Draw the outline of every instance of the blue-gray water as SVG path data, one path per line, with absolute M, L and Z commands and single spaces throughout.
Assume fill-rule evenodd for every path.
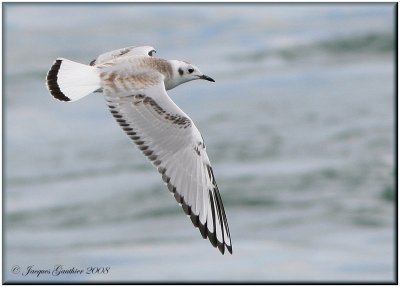
M 140 5 L 136 4 L 104 5 L 5 4 L 4 24 L 4 155 L 4 280 L 11 281 L 205 281 L 390 281 L 394 279 L 394 84 L 394 4 L 306 4 L 200 5 L 166 4 Z M 158 58 L 190 60 L 205 73 L 216 79 L 216 83 L 195 81 L 168 92 L 174 100 L 192 118 L 203 135 L 225 206 L 233 242 L 233 255 L 222 255 L 201 237 L 167 190 L 156 171 L 129 141 L 112 118 L 100 94 L 94 94 L 74 103 L 61 103 L 49 97 L 44 80 L 48 69 L 57 56 L 88 63 L 102 52 L 126 46 L 145 44 L 156 46 Z M 53 269 L 57 263 L 69 268 L 110 267 L 107 274 L 23 275 L 29 265 L 38 270 Z

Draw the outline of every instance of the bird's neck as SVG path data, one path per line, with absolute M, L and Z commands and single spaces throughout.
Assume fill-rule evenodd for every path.
M 176 60 L 169 60 L 168 62 L 170 65 L 172 71 L 173 72 L 167 75 L 163 75 L 165 76 L 164 80 L 164 84 L 167 91 L 168 90 L 172 89 L 181 84 L 185 83 L 186 81 L 179 73 L 178 71 L 181 64 L 180 65 L 180 61 Z

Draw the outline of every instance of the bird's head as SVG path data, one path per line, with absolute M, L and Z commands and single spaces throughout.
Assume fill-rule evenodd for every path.
M 172 67 L 173 74 L 171 78 L 167 81 L 166 86 L 167 90 L 171 89 L 179 85 L 189 81 L 201 79 L 210 81 L 215 83 L 215 80 L 210 77 L 203 74 L 199 69 L 199 68 L 192 64 L 185 61 L 171 60 L 170 63 Z

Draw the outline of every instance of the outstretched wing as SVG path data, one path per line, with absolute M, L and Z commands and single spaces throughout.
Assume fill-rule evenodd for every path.
M 149 46 L 132 46 L 128 47 L 122 48 L 119 49 L 107 52 L 100 55 L 94 60 L 90 62 L 91 67 L 92 66 L 107 62 L 116 58 L 124 56 L 148 56 L 152 57 L 156 52 L 156 51 L 153 47 Z
M 121 127 L 129 137 L 158 170 L 168 188 L 195 226 L 199 228 L 203 238 L 209 238 L 210 242 L 224 254 L 225 248 L 232 254 L 232 247 L 228 224 L 223 205 L 203 139 L 193 122 L 170 98 L 166 92 L 163 81 L 163 77 L 159 72 L 131 75 L 125 78 L 116 76 L 114 72 L 102 72 L 102 77 L 104 93 L 108 106 L 112 114 Z

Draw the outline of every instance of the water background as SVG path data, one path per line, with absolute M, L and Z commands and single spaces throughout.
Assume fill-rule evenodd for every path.
M 4 255 L 3 272 L 5 281 L 104 281 L 113 282 L 142 281 L 177 282 L 188 281 L 271 282 L 392 281 L 394 277 L 394 201 L 396 196 L 394 166 L 394 4 L 44 4 L 8 4 L 4 5 L 3 64 L 4 175 L 3 180 Z M 129 141 L 112 118 L 101 95 L 94 94 L 74 103 L 61 103 L 51 98 L 45 87 L 45 76 L 52 62 L 59 56 L 87 64 L 100 53 L 125 46 L 146 44 L 156 47 L 158 58 L 190 60 L 205 73 L 216 79 L 216 84 L 197 80 L 168 92 L 174 101 L 193 119 L 204 137 L 228 217 L 233 243 L 233 255 L 222 255 L 201 237 L 167 190 L 156 171 Z M 65 268 L 110 267 L 108 274 L 22 275 L 31 264 L 34 269 L 52 269 L 59 263 Z M 12 268 L 17 265 L 21 268 L 19 273 Z

